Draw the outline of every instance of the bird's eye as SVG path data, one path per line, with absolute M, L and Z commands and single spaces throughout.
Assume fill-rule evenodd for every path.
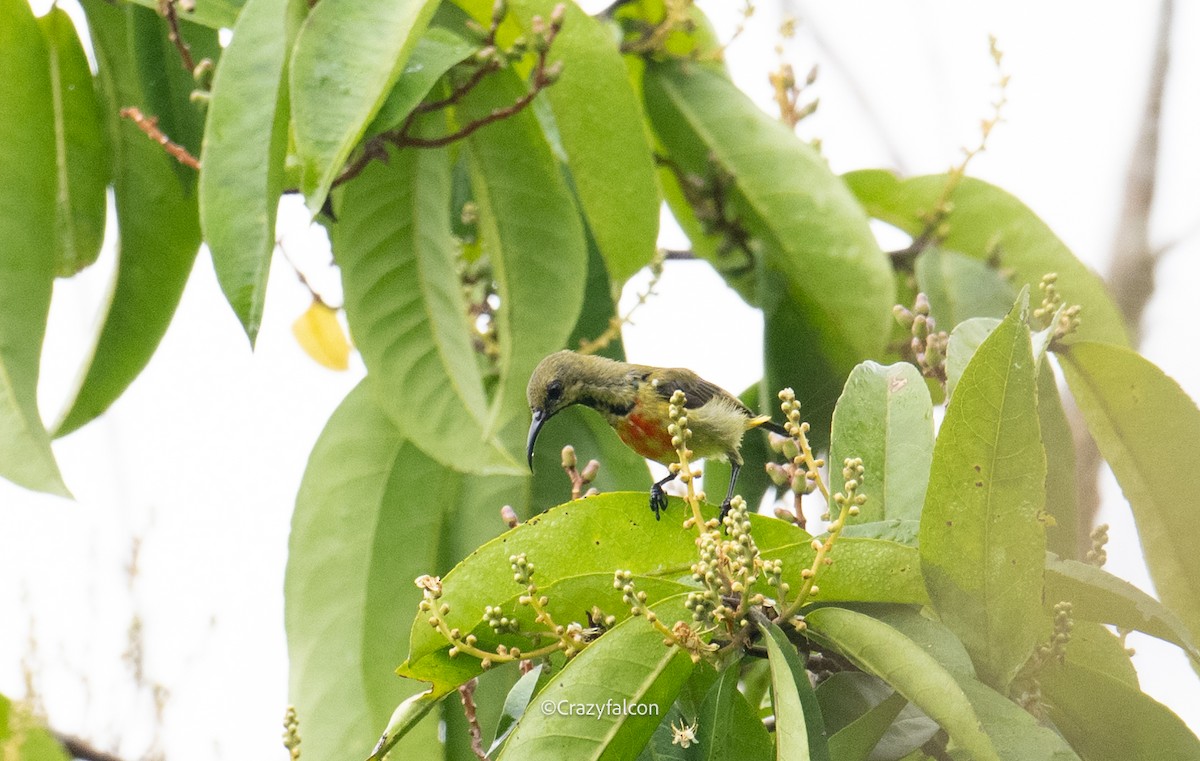
M 555 401 L 561 397 L 563 390 L 563 383 L 559 380 L 555 379 L 548 383 L 546 389 L 546 396 L 548 401 Z

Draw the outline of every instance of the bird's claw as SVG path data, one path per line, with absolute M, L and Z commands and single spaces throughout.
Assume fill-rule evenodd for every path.
M 728 527 L 724 525 L 724 520 L 731 508 L 731 499 L 726 499 L 721 503 L 718 519 L 719 523 L 722 525 L 724 533 L 728 535 Z
M 650 508 L 654 513 L 656 520 L 661 520 L 660 512 L 667 508 L 667 498 L 662 488 L 657 484 L 653 484 L 650 491 Z

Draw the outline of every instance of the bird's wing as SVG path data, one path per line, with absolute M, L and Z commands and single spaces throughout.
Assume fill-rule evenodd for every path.
M 668 373 L 660 372 L 651 374 L 650 380 L 657 394 L 668 401 L 676 390 L 682 390 L 686 397 L 685 409 L 697 409 L 715 398 L 724 398 L 729 401 L 748 418 L 756 416 L 737 397 L 718 386 L 700 377 L 692 371 L 681 368 L 674 368 Z

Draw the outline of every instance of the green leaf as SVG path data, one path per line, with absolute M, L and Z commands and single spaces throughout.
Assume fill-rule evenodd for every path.
M 174 142 L 182 146 L 193 156 L 200 155 L 205 120 L 204 107 L 190 98 L 197 87 L 193 73 L 185 69 L 176 45 L 169 38 L 169 27 L 158 12 L 138 6 L 128 6 L 128 50 L 132 55 L 140 92 L 138 104 L 146 116 L 157 119 L 157 126 Z M 216 63 L 221 53 L 216 30 L 180 20 L 180 37 L 189 48 L 195 63 L 207 58 Z M 171 159 L 169 163 L 181 184 L 189 194 L 195 186 L 196 170 Z M 123 102 L 121 106 L 134 105 Z
M 1102 673 L 1114 678 L 1134 689 L 1140 689 L 1137 673 L 1131 659 L 1131 651 L 1127 650 L 1122 640 L 1106 626 L 1098 623 L 1074 619 L 1066 649 L 1066 659 L 1068 663 Z M 1048 639 L 1052 631 L 1052 623 L 1046 629 Z
M 338 221 L 331 226 L 331 244 L 342 273 L 347 317 L 352 335 L 363 356 L 375 401 L 407 438 L 444 466 L 464 472 L 521 474 L 525 470 L 485 433 L 488 404 L 471 340 L 467 310 L 455 261 L 456 250 L 449 219 L 450 168 L 447 150 L 409 149 L 393 153 L 388 162 L 374 161 L 340 193 Z
M 472 166 L 472 183 L 478 207 L 483 248 L 489 253 L 501 301 L 496 324 L 500 352 L 500 376 L 489 429 L 513 452 L 523 449 L 528 425 L 525 387 L 536 364 L 549 353 L 563 348 L 578 319 L 583 302 L 588 258 L 583 226 L 570 193 L 534 115 L 528 109 L 475 131 L 466 141 Z M 490 76 L 488 86 L 477 87 L 463 100 L 458 115 L 460 123 L 470 123 L 514 102 L 527 90 L 513 72 L 505 69 Z
M 61 8 L 56 6 L 38 20 L 47 42 L 51 77 L 57 171 L 56 235 L 58 248 L 57 275 L 70 276 L 93 263 L 99 255 L 103 240 L 106 217 L 106 196 L 110 168 L 103 130 L 103 117 L 97 100 L 90 68 L 76 29 L 68 14 Z
M 70 496 L 56 464 L 37 404 L 39 364 L 57 259 L 56 137 L 49 52 L 42 33 L 26 0 L 0 0 L 0 83 L 0 195 L 0 294 L 0 475 L 24 487 L 63 496 Z
M 958 682 L 971 703 L 994 747 L 1004 761 L 1079 761 L 1079 757 L 1057 732 L 1039 723 L 1033 715 L 1001 694 L 980 682 L 966 677 L 958 677 Z
M 1170 610 L 1157 600 L 1128 582 L 1094 566 L 1069 559 L 1060 559 L 1052 554 L 1046 560 L 1045 597 L 1049 605 L 1062 601 L 1072 602 L 1072 614 L 1075 618 L 1109 624 L 1143 632 L 1180 646 L 1196 662 L 1200 663 L 1200 654 L 1186 625 Z
M 862 761 L 868 758 L 900 758 L 928 742 L 941 728 L 884 681 L 873 675 L 857 671 L 841 671 L 831 675 L 819 684 L 816 691 L 828 729 L 834 733 L 830 738 L 831 755 L 840 761 Z
M 838 539 L 831 553 L 834 563 L 822 571 L 819 578 L 820 596 L 823 601 L 887 602 L 926 604 L 929 600 L 922 581 L 917 550 L 894 541 L 846 536 Z M 797 591 L 802 583 L 801 570 L 811 567 L 815 556 L 810 539 L 779 547 L 767 546 L 755 536 L 763 558 L 784 560 L 783 580 Z M 774 594 L 764 588 L 763 594 Z
M 290 660 L 290 700 L 303 718 L 305 751 L 316 757 L 344 756 L 355 747 L 363 750 L 399 701 L 417 691 L 418 684 L 396 679 L 391 668 L 406 651 L 410 617 L 422 595 L 412 580 L 438 568 L 440 541 L 448 513 L 442 506 L 458 502 L 461 481 L 405 440 L 374 403 L 368 389 L 361 383 L 336 410 L 313 450 L 297 499 L 290 538 L 285 587 L 285 614 Z M 417 733 L 408 733 L 401 748 L 417 755 L 436 743 L 436 722 L 426 722 Z
M 814 149 L 797 138 L 789 129 L 757 108 L 744 93 L 714 68 L 686 62 L 667 62 L 647 65 L 644 95 L 647 113 L 671 160 L 687 173 L 712 180 L 715 170 L 726 176 L 726 216 L 734 216 L 762 246 L 757 289 L 744 280 L 734 280 L 743 296 L 763 307 L 767 324 L 767 387 L 773 391 L 790 384 L 803 404 L 824 415 L 824 421 L 810 418 L 814 429 L 823 430 L 839 387 L 855 364 L 865 358 L 881 354 L 890 332 L 894 284 L 889 264 L 876 243 L 863 210 Z M 775 330 L 776 321 L 787 329 Z
M 550 52 L 550 62 L 562 61 L 562 75 L 546 92 L 581 205 L 590 229 L 605 260 L 614 288 L 618 288 L 654 257 L 657 241 L 660 205 L 653 161 L 637 96 L 629 82 L 619 49 L 608 29 L 573 3 L 567 3 L 563 26 Z M 537 13 L 548 20 L 556 0 L 512 0 L 513 8 L 525 19 Z
M 1076 749 L 1089 761 L 1114 761 L 1139 758 L 1160 761 L 1189 761 L 1200 757 L 1200 741 L 1173 712 L 1140 691 L 1116 678 L 1069 662 L 1053 666 L 1039 676 L 1047 711 L 1057 727 Z
M 283 170 L 287 152 L 289 113 L 286 79 L 287 58 L 291 42 L 308 6 L 299 0 L 248 0 L 215 74 L 203 142 L 199 186 L 199 216 L 221 288 L 254 345 L 261 322 L 269 267 L 275 244 L 275 211 L 283 188 Z
M 763 634 L 772 676 L 772 699 L 776 724 L 776 758 L 782 761 L 827 761 L 831 758 L 827 734 L 819 705 L 807 672 L 794 646 L 780 628 L 764 618 L 758 625 Z
M 933 606 L 944 623 L 962 639 L 983 681 L 1004 690 L 1036 645 L 1041 617 L 1045 537 L 1041 513 L 1044 506 L 1046 461 L 1040 438 L 1037 413 L 1036 372 L 1022 300 L 985 340 L 963 372 L 938 435 L 919 537 L 922 572 Z
M 174 160 L 130 122 L 118 116 L 121 106 L 144 103 L 126 32 L 128 15 L 149 13 L 155 23 L 163 23 L 153 12 L 136 6 L 117 7 L 101 0 L 81 0 L 89 23 L 107 107 L 119 236 L 116 283 L 96 343 L 75 398 L 54 431 L 55 437 L 70 433 L 103 413 L 145 367 L 169 325 L 195 259 L 201 239 L 195 195 L 179 183 Z
M 1123 347 L 1080 341 L 1059 355 L 1061 367 L 1097 446 L 1110 466 L 1131 506 L 1150 573 L 1161 600 L 1182 618 L 1195 638 L 1200 631 L 1200 553 L 1196 552 L 1200 536 L 1195 516 L 1195 506 L 1200 503 L 1200 472 L 1191 460 L 1200 447 L 1200 411 L 1176 382 L 1139 354 Z
M 867 360 L 851 372 L 833 415 L 830 466 L 836 484 L 844 459 L 856 457 L 862 458 L 865 472 L 859 492 L 868 498 L 854 522 L 861 523 L 891 519 L 909 520 L 919 518 L 926 491 L 934 443 L 932 402 L 923 379 L 915 366 L 905 363 L 883 366 Z
M 431 690 L 412 695 L 403 701 L 395 710 L 370 755 L 367 761 L 383 761 L 391 750 L 436 707 L 444 700 L 446 694 L 437 694 Z M 422 753 L 428 752 L 428 747 L 418 746 Z M 438 741 L 435 737 L 428 745 Z
M 537 761 L 541 759 L 635 759 L 654 731 L 692 671 L 694 665 L 688 653 L 675 646 L 664 646 L 663 634 L 643 617 L 632 617 L 612 628 L 568 663 L 536 698 L 538 710 L 525 713 L 498 758 Z M 662 601 L 650 609 L 682 613 L 683 594 Z M 600 715 L 572 715 L 570 707 L 586 705 L 601 709 Z
M 961 376 L 967 365 L 979 347 L 1001 322 L 997 318 L 977 317 L 968 319 L 957 325 L 951 333 L 947 350 L 946 369 L 947 377 L 946 392 L 948 398 L 952 396 Z
M 736 663 L 725 668 L 710 688 L 694 716 L 697 742 L 687 749 L 677 748 L 681 757 L 690 761 L 716 761 L 726 759 L 738 759 L 742 761 L 765 761 L 775 756 L 772 739 L 759 717 L 757 711 L 749 705 L 738 688 L 740 669 Z
M 869 616 L 842 608 L 823 607 L 806 614 L 807 630 L 816 641 L 839 652 L 860 668 L 883 679 L 945 729 L 955 743 L 971 754 L 975 761 L 997 761 L 1000 757 L 991 741 L 981 728 L 980 720 L 963 689 L 949 671 L 922 647 L 889 625 Z
M 1006 315 L 1017 295 L 1012 286 L 983 261 L 957 252 L 934 247 L 923 251 L 915 260 L 915 274 L 919 290 L 929 297 L 931 314 L 939 329 L 949 331 L 969 318 L 984 317 L 999 319 Z
M 1069 340 L 1096 340 L 1125 345 L 1129 339 L 1123 318 L 1098 275 L 1076 258 L 1042 220 L 1018 199 L 1000 188 L 972 177 L 964 177 L 949 199 L 953 209 L 943 222 L 948 231 L 941 246 L 984 261 L 996 260 L 996 268 L 1014 273 L 1010 281 L 1017 289 L 1026 284 L 1034 290 L 1045 273 L 1058 273 L 1057 287 L 1066 304 L 1081 304 L 1088 315 L 1086 322 Z M 926 227 L 925 217 L 935 206 L 947 182 L 947 175 L 928 175 L 904 180 L 885 170 L 860 170 L 843 175 L 847 184 L 872 216 L 894 225 L 914 236 L 920 235 Z
M 1047 548 L 1062 557 L 1076 558 L 1079 551 L 1080 522 L 1077 502 L 1075 445 L 1072 431 L 1062 404 L 1054 372 L 1049 362 L 1043 362 L 1038 370 L 1038 409 L 1040 432 L 1047 459 L 1046 490 L 1046 511 L 1053 522 L 1046 526 Z
M 523 674 L 506 697 L 500 719 L 495 730 L 493 743 L 488 751 L 488 755 L 493 755 L 511 733 L 528 708 L 534 695 L 545 680 L 543 676 L 547 672 L 545 663 L 539 663 L 527 673 Z
M 351 152 L 405 70 L 411 52 L 439 5 L 431 0 L 400 0 L 382 3 L 369 0 L 323 0 L 313 8 L 297 36 L 290 69 L 290 89 L 295 142 L 302 170 L 301 188 L 313 213 L 320 209 L 331 186 Z
M 479 47 L 451 29 L 431 25 L 417 40 L 403 71 L 365 131 L 364 137 L 370 137 L 399 127 L 411 113 L 430 92 L 441 77 L 454 66 L 474 53 Z

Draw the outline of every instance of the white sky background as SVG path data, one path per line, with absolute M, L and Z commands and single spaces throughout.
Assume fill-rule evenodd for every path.
M 311 446 L 335 406 L 361 375 L 361 362 L 343 374 L 320 369 L 296 347 L 289 326 L 310 301 L 288 265 L 276 258 L 262 332 L 254 355 L 220 293 L 206 255 L 201 255 L 175 321 L 149 367 L 104 418 L 54 445 L 76 503 L 35 495 L 0 481 L 0 692 L 17 698 L 25 693 L 19 660 L 27 658 L 53 725 L 136 759 L 148 747 L 153 724 L 149 698 L 135 689 L 121 659 L 132 614 L 143 619 L 146 678 L 168 688 L 161 745 L 172 760 L 286 757 L 278 741 L 288 679 L 281 592 L 292 503 Z M 800 77 L 818 61 L 820 110 L 799 127 L 804 137 L 820 137 L 834 171 L 898 165 L 909 173 L 941 172 L 958 159 L 959 146 L 973 144 L 995 91 L 986 35 L 997 34 L 1011 78 L 1005 120 L 969 171 L 1011 191 L 1038 212 L 1079 257 L 1099 268 L 1107 258 L 1134 129 L 1142 107 L 1158 3 L 1143 2 L 1012 2 L 997 6 L 955 1 L 792 3 L 800 24 L 786 54 Z M 1200 218 L 1191 181 L 1200 169 L 1200 107 L 1186 95 L 1200 90 L 1200 52 L 1187 43 L 1200 20 L 1200 6 L 1178 2 L 1153 235 L 1158 242 L 1179 241 L 1158 267 L 1159 291 L 1147 312 L 1143 352 L 1179 381 L 1194 398 L 1200 397 L 1200 323 L 1189 309 L 1200 282 Z M 760 377 L 761 320 L 701 262 L 671 262 L 654 298 L 625 333 L 631 360 L 689 367 L 736 391 Z M 57 286 L 43 371 L 44 413 L 54 419 L 89 345 L 96 310 L 108 286 L 114 259 L 109 250 L 95 268 Z M 1143 687 L 1200 730 L 1200 686 L 1175 648 L 1137 634 L 1131 636 Z M 766 108 L 772 108 L 765 72 L 774 67 L 778 4 L 760 0 L 757 14 L 727 55 L 736 81 Z M 1150 589 L 1126 507 L 1109 478 L 1103 519 L 1113 524 L 1108 569 Z M 306 240 L 292 212 L 287 249 L 307 268 L 319 269 L 328 256 Z M 702 2 L 726 38 L 737 23 L 739 2 Z M 125 569 L 134 537 L 142 539 L 139 573 L 131 588 Z M 687 345 L 666 331 L 687 313 L 697 340 Z M 646 284 L 644 272 L 626 287 L 626 303 Z M 665 245 L 686 244 L 668 232 Z

